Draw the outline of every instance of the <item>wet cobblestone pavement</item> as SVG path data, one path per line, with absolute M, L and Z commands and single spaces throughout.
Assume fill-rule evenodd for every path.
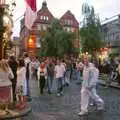
M 80 110 L 80 89 L 81 89 L 80 85 L 76 85 L 75 81 L 72 81 L 69 87 L 66 87 L 64 90 L 64 95 L 60 97 L 58 97 L 54 94 L 52 94 L 50 95 L 45 92 L 43 95 L 39 95 L 39 93 L 37 87 L 37 82 L 33 81 L 31 81 L 31 90 L 32 100 L 31 104 L 32 108 L 32 112 L 31 112 L 27 115 L 21 118 L 13 119 L 16 120 L 120 120 L 120 89 L 110 88 L 105 89 L 103 86 L 99 86 L 98 91 L 101 97 L 104 99 L 105 103 L 105 112 L 101 113 L 97 111 L 96 111 L 94 107 L 90 107 L 89 110 L 90 113 L 86 116 L 80 117 L 77 115 Z

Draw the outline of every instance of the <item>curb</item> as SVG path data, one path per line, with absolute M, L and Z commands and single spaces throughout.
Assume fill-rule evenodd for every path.
M 116 82 L 112 82 L 108 87 L 110 86 L 111 87 L 115 88 L 120 89 L 120 84 L 119 86 Z M 99 84 L 100 84 L 105 86 L 106 84 L 104 80 L 99 80 Z
M 3 120 L 9 119 L 18 118 L 24 116 L 30 112 L 31 112 L 32 108 L 31 110 L 31 106 L 30 103 L 27 103 L 26 107 L 24 107 L 26 108 L 20 111 L 16 111 L 18 110 L 14 111 L 18 114 L 12 115 L 9 114 L 1 117 L 0 116 L 0 120 L 2 119 Z

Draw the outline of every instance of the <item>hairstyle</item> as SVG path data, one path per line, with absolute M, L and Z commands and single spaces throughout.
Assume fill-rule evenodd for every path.
M 91 61 L 97 69 L 99 67 L 99 63 L 97 59 L 93 58 L 92 60 L 91 58 Z
M 9 67 L 7 60 L 2 59 L 0 62 L 0 67 L 3 71 L 7 72 Z
M 9 57 L 10 62 L 11 61 L 15 61 L 15 59 L 16 61 L 15 56 L 13 56 L 13 55 Z
M 19 67 L 21 67 L 25 66 L 25 64 L 24 59 L 19 59 Z
M 28 57 L 28 54 L 26 53 L 25 52 L 24 57 Z

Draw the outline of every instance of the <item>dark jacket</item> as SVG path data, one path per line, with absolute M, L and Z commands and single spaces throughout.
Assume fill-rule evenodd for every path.
M 9 60 L 8 63 L 13 73 L 14 77 L 15 78 L 11 79 L 11 81 L 16 82 L 17 80 L 17 69 L 18 65 L 17 61 L 13 60 Z

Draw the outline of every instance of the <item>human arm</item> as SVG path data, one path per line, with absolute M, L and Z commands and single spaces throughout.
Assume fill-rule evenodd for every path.
M 13 79 L 14 77 L 14 75 L 10 67 L 8 69 L 8 77 L 9 79 Z
M 38 80 L 40 79 L 40 67 L 39 67 L 37 72 Z

